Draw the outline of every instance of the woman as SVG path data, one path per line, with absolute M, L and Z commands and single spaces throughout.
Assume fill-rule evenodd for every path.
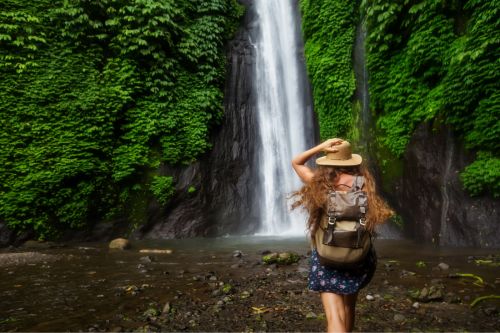
M 293 168 L 304 183 L 303 187 L 292 195 L 297 199 L 293 204 L 292 209 L 301 206 L 309 212 L 308 226 L 311 236 L 312 251 L 311 256 L 311 265 L 309 275 L 309 289 L 320 293 L 328 324 L 328 332 L 351 332 L 354 326 L 355 308 L 358 291 L 369 283 L 376 268 L 376 256 L 373 250 L 366 258 L 359 269 L 353 270 L 334 269 L 320 264 L 318 258 L 318 254 L 314 246 L 314 236 L 321 220 L 327 209 L 327 195 L 329 190 L 342 191 L 349 191 L 353 185 L 355 177 L 359 175 L 364 177 L 364 184 L 362 188 L 368 195 L 368 209 L 366 215 L 366 228 L 372 233 L 376 224 L 382 223 L 393 214 L 385 202 L 376 193 L 373 178 L 366 168 L 362 164 L 362 159 L 360 155 L 351 153 L 350 144 L 344 140 L 336 138 L 326 141 L 296 156 L 292 161 Z M 323 151 L 328 154 L 316 160 L 317 168 L 312 170 L 304 164 L 313 156 Z

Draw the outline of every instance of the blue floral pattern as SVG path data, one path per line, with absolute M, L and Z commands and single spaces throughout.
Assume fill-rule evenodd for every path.
M 344 295 L 356 293 L 370 282 L 376 268 L 376 257 L 375 253 L 371 253 L 368 255 L 362 268 L 355 271 L 342 270 L 323 266 L 319 261 L 317 250 L 313 248 L 310 259 L 310 266 L 308 288 L 313 291 L 324 292 L 331 292 Z

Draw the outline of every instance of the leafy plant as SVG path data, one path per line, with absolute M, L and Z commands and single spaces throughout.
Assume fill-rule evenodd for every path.
M 234 33 L 243 9 L 235 0 L 170 0 L 160 1 L 138 0 L 103 0 L 97 1 L 75 0 L 37 1 L 5 0 L 0 11 L 0 151 L 0 219 L 16 230 L 33 229 L 40 238 L 54 238 L 65 228 L 84 228 L 93 221 L 131 214 L 142 217 L 148 191 L 165 204 L 172 195 L 173 177 L 151 178 L 162 164 L 189 164 L 210 147 L 209 133 L 222 117 L 222 90 L 225 73 L 225 42 Z M 141 201 L 136 209 L 126 209 L 131 201 Z

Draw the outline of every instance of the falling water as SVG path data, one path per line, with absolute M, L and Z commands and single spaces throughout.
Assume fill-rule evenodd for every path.
M 440 223 L 440 244 L 443 244 L 442 238 L 449 237 L 448 232 L 448 212 L 450 203 L 449 190 L 449 186 L 451 175 L 452 177 L 451 169 L 454 156 L 454 148 L 453 135 L 452 131 L 448 127 L 446 135 L 446 142 L 445 167 L 442 180 L 441 191 L 442 201 Z
M 261 227 L 258 233 L 263 235 L 304 234 L 305 226 L 305 216 L 297 212 L 290 212 L 288 208 L 287 197 L 291 192 L 298 189 L 302 184 L 291 168 L 291 158 L 310 147 L 313 135 L 312 122 L 312 114 L 307 106 L 308 97 L 304 66 L 300 60 L 302 48 L 298 26 L 296 0 L 256 0 L 255 4 L 258 20 L 259 32 L 256 38 L 256 76 L 255 81 L 259 134 L 259 155 L 256 161 L 260 176 L 257 198 L 259 202 Z
M 361 103 L 360 122 L 361 125 L 359 138 L 363 149 L 368 153 L 368 145 L 371 140 L 370 135 L 370 129 L 372 125 L 371 115 L 369 105 L 368 74 L 366 63 L 365 41 L 367 33 L 366 27 L 366 23 L 362 18 L 358 25 L 356 35 L 354 49 L 354 68 L 357 86 L 356 89 L 356 99 Z

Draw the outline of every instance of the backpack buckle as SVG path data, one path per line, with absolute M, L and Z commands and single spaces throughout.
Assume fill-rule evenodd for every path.
M 360 225 L 365 226 L 366 224 L 366 218 L 364 217 L 360 218 L 359 221 Z
M 336 217 L 334 216 L 329 216 L 328 219 L 328 224 L 331 225 L 335 225 L 336 221 Z

